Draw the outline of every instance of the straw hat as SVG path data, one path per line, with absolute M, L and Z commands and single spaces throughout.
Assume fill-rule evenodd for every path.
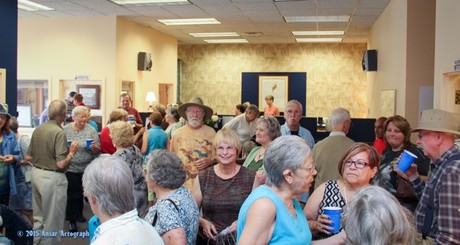
M 202 108 L 204 110 L 205 114 L 203 121 L 205 121 L 211 118 L 213 114 L 213 110 L 209 107 L 204 105 L 204 104 L 201 98 L 199 97 L 194 97 L 187 103 L 182 104 L 178 109 L 178 112 L 180 116 L 186 119 L 187 119 L 186 113 L 185 113 L 188 107 L 192 105 L 198 106 Z
M 431 109 L 422 111 L 421 120 L 419 126 L 410 132 L 417 132 L 421 130 L 427 130 L 432 131 L 449 133 L 457 135 L 460 135 L 460 133 L 458 130 L 458 120 L 454 114 L 449 112 L 437 109 Z
M 4 103 L 0 103 L 0 115 L 5 115 L 9 118 L 11 118 L 11 116 L 8 112 L 8 105 Z

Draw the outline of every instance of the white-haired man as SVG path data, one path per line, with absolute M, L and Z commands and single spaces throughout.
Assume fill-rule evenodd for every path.
M 205 169 L 211 165 L 214 159 L 215 153 L 212 144 L 214 137 L 216 133 L 214 129 L 202 123 L 206 120 L 210 119 L 213 114 L 213 110 L 209 107 L 204 105 L 202 99 L 198 97 L 194 97 L 189 102 L 182 105 L 178 108 L 179 115 L 187 120 L 187 124 L 184 126 L 176 130 L 171 140 L 170 146 L 170 150 L 176 153 L 182 161 L 185 167 L 187 174 L 187 179 L 184 186 L 191 190 L 193 186 L 193 181 L 201 170 Z
M 336 108 L 331 113 L 329 121 L 330 121 L 332 128 L 330 135 L 316 144 L 313 149 L 313 156 L 318 174 L 315 179 L 315 189 L 324 182 L 333 179 L 338 179 L 340 176 L 337 167 L 338 163 L 349 148 L 354 142 L 354 141 L 346 136 L 347 135 L 351 125 L 351 119 L 349 111 L 343 108 Z
M 300 126 L 300 121 L 302 117 L 303 110 L 302 109 L 302 105 L 299 101 L 295 100 L 290 100 L 286 105 L 284 110 L 284 114 L 285 122 L 281 127 L 281 135 L 296 135 L 302 138 L 306 141 L 310 148 L 313 148 L 315 142 L 313 137 L 310 131 L 304 127 Z

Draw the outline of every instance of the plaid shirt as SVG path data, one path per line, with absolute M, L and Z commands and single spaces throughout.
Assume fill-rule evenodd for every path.
M 422 232 L 423 223 L 427 209 L 427 204 L 429 201 L 429 195 L 434 187 L 434 215 L 429 236 L 436 239 L 436 244 L 460 244 L 460 160 L 448 160 L 455 155 L 459 155 L 460 151 L 454 146 L 444 153 L 432 164 L 428 180 L 426 185 L 419 177 L 412 182 L 415 191 L 420 200 L 415 213 L 416 225 L 419 232 Z

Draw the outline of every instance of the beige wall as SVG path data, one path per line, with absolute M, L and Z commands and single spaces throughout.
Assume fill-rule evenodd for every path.
M 118 96 L 121 90 L 121 80 L 135 81 L 136 96 L 134 103 L 140 112 L 147 110 L 148 103 L 144 101 L 147 91 L 156 90 L 159 82 L 176 84 L 177 40 L 154 30 L 140 26 L 118 17 L 94 17 L 76 18 L 19 19 L 18 28 L 18 79 L 43 79 L 49 81 L 49 96 L 51 100 L 64 97 L 63 91 L 74 85 L 68 81 L 73 79 L 78 75 L 87 75 L 91 81 L 101 81 L 101 96 L 102 110 L 99 112 L 107 117 L 111 110 L 119 105 Z M 143 72 L 137 71 L 137 55 L 140 51 L 153 53 L 153 72 Z M 60 80 L 67 80 L 64 87 Z M 76 85 L 80 81 L 75 81 Z
M 460 71 L 457 75 L 451 76 L 443 76 L 444 73 L 453 71 L 454 61 L 460 59 L 460 33 L 458 29 L 460 6 L 460 1 L 456 0 L 445 0 L 436 2 L 436 33 L 435 56 L 435 67 L 434 78 L 435 82 L 434 89 L 434 107 L 440 109 L 448 110 L 453 112 L 460 113 L 460 105 L 453 105 L 453 90 L 457 89 L 460 90 Z
M 295 44 L 225 45 L 179 45 L 178 56 L 182 62 L 181 77 L 181 101 L 186 102 L 194 96 L 201 96 L 205 103 L 221 114 L 233 114 L 235 105 L 241 102 L 241 72 L 307 72 L 307 77 L 307 116 L 320 116 L 327 117 L 332 109 L 341 106 L 349 109 L 353 117 L 367 117 L 368 106 L 367 99 L 367 87 L 366 74 L 361 67 L 362 53 L 366 48 L 366 44 Z
M 418 124 L 419 106 L 419 91 L 421 86 L 433 86 L 434 57 L 435 9 L 435 0 L 420 1 L 414 0 L 392 0 L 373 26 L 370 33 L 368 45 L 370 49 L 377 49 L 378 53 L 378 71 L 373 74 L 369 74 L 368 79 L 372 87 L 369 93 L 371 100 L 371 117 L 380 117 L 380 95 L 383 90 L 392 89 L 396 89 L 396 109 L 395 113 L 405 117 L 413 127 Z

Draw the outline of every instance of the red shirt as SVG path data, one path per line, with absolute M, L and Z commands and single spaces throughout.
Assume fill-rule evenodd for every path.
M 100 134 L 100 141 L 101 151 L 102 153 L 113 154 L 116 150 L 115 146 L 113 144 L 112 140 L 110 136 L 110 130 L 108 126 L 105 126 L 102 130 Z
M 377 150 L 380 156 L 381 154 L 382 156 L 382 154 L 386 147 L 386 144 L 384 140 L 380 138 L 376 138 L 373 144 L 373 145 Z

